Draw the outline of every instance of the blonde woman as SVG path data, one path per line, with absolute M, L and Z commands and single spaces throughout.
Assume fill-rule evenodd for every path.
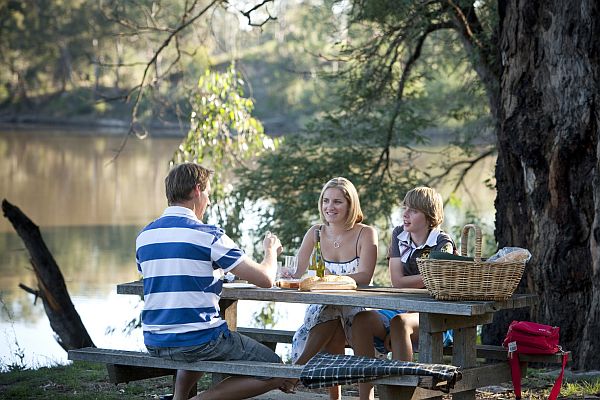
M 388 265 L 393 286 L 399 288 L 423 288 L 424 284 L 416 263 L 417 258 L 426 256 L 433 250 L 455 253 L 456 249 L 453 239 L 439 228 L 444 219 L 443 202 L 441 195 L 431 188 L 418 186 L 407 193 L 402 203 L 403 217 L 403 224 L 393 230 L 388 256 Z M 418 313 L 395 310 L 371 310 L 358 313 L 354 319 L 353 330 L 354 339 L 353 348 L 356 355 L 375 357 L 375 348 L 380 353 L 387 354 L 390 350 L 394 359 L 413 361 L 413 343 L 416 347 L 418 341 L 419 321 Z M 373 385 L 368 383 L 361 383 L 359 387 L 360 400 L 370 400 L 374 398 Z M 444 332 L 444 341 L 447 345 L 452 340 L 450 332 Z
M 376 262 L 378 237 L 375 229 L 362 223 L 363 216 L 356 188 L 348 179 L 341 177 L 331 179 L 325 184 L 320 194 L 318 206 L 322 223 L 312 226 L 305 234 L 298 253 L 298 269 L 295 276 L 300 277 L 308 268 L 309 260 L 315 244 L 315 231 L 320 230 L 321 249 L 327 274 L 347 275 L 353 278 L 358 285 L 367 285 L 371 282 Z M 343 354 L 346 343 L 352 344 L 351 329 L 353 317 L 365 308 L 357 307 L 313 304 L 308 307 L 303 324 L 294 335 L 292 346 L 292 358 L 295 363 L 304 364 L 318 352 L 323 350 L 333 354 Z M 330 399 L 341 398 L 340 387 L 330 388 Z

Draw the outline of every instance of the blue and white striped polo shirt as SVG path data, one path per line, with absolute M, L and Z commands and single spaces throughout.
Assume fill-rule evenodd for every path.
M 217 337 L 220 333 L 228 329 L 225 321 L 220 318 L 218 304 L 222 288 L 222 274 L 231 270 L 242 261 L 244 254 L 221 229 L 213 225 L 203 224 L 189 208 L 174 206 L 166 209 L 162 216 L 144 228 L 136 238 L 136 260 L 139 271 L 143 274 L 144 297 L 144 308 L 142 312 L 142 324 L 145 344 L 156 347 L 169 347 L 192 346 L 203 344 Z

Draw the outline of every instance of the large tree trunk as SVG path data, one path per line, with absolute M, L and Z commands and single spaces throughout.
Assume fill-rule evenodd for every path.
M 500 50 L 503 62 L 500 90 L 498 141 L 496 220 L 496 236 L 500 247 L 511 245 L 529 248 L 533 255 L 526 271 L 526 282 L 529 290 L 540 295 L 540 301 L 533 311 L 532 319 L 561 327 L 561 342 L 574 353 L 574 368 L 597 369 L 600 365 L 600 172 L 600 44 L 600 7 L 597 0 L 577 0 L 566 2 L 562 0 L 530 1 L 505 0 L 499 2 L 500 20 Z M 493 340 L 488 330 L 485 341 Z M 503 332 L 507 325 L 496 327 Z
M 56 341 L 66 350 L 87 347 L 95 347 L 70 298 L 61 272 L 52 255 L 43 240 L 38 227 L 17 207 L 3 199 L 2 206 L 3 213 L 10 221 L 28 249 L 38 284 L 38 290 L 30 289 L 21 284 L 22 288 L 40 297 L 52 328 L 58 337 Z

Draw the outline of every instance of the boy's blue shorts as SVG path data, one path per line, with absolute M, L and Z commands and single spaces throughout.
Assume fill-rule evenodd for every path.
M 386 337 L 390 332 L 390 321 L 394 316 L 407 312 L 402 310 L 376 310 L 379 314 L 383 324 L 386 332 Z M 385 348 L 384 342 L 378 337 L 374 337 L 374 345 L 377 351 L 382 354 L 386 354 L 390 351 Z M 443 333 L 443 346 L 446 347 L 452 345 L 453 341 L 453 330 L 448 330 Z

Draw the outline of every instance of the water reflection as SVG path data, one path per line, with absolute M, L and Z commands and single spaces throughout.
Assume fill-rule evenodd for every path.
M 111 136 L 86 132 L 30 132 L 13 130 L 0 133 L 0 195 L 19 207 L 39 226 L 45 241 L 61 269 L 74 304 L 95 344 L 123 348 L 136 348 L 141 345 L 140 338 L 128 338 L 121 332 L 127 322 L 139 314 L 139 299 L 115 295 L 116 283 L 137 279 L 133 250 L 135 237 L 141 226 L 161 213 L 165 205 L 163 183 L 171 155 L 179 142 L 176 138 L 140 140 L 132 140 L 114 162 L 115 151 L 121 143 L 121 135 Z M 41 303 L 33 304 L 34 296 L 18 288 L 19 283 L 36 289 L 36 283 L 24 245 L 6 218 L 0 218 L 0 298 L 2 302 L 0 329 L 0 364 L 8 365 L 21 362 L 15 354 L 25 352 L 24 365 L 36 366 L 66 362 L 66 354 L 55 341 Z M 106 337 L 105 332 L 114 327 L 114 333 Z
M 140 140 L 131 140 L 117 159 L 111 162 L 122 136 L 94 136 L 89 132 L 45 132 L 0 131 L 0 199 L 6 199 L 20 208 L 39 226 L 44 239 L 61 269 L 74 305 L 96 346 L 134 350 L 143 348 L 143 338 L 139 329 L 129 335 L 124 331 L 131 320 L 139 317 L 141 302 L 136 296 L 116 295 L 116 284 L 138 279 L 134 256 L 135 237 L 143 225 L 161 214 L 166 204 L 163 183 L 173 151 L 179 143 L 179 139 L 167 138 Z M 0 218 L 0 370 L 12 365 L 35 367 L 67 362 L 66 353 L 55 341 L 41 301 L 34 305 L 34 296 L 17 287 L 21 283 L 35 289 L 36 283 L 24 245 L 6 218 Z M 286 316 L 277 321 L 277 329 L 295 329 L 300 324 L 306 305 L 296 304 L 276 313 Z M 269 303 L 239 302 L 239 326 L 255 326 L 254 316 Z M 289 346 L 276 349 L 285 358 Z
M 137 330 L 131 337 L 122 332 L 130 320 L 139 317 L 141 302 L 134 296 L 116 295 L 115 284 L 138 279 L 134 256 L 134 242 L 137 233 L 147 222 L 161 214 L 165 206 L 163 181 L 168 169 L 168 162 L 180 140 L 176 138 L 147 139 L 143 141 L 132 139 L 117 159 L 113 161 L 122 136 L 88 132 L 66 132 L 46 131 L 42 132 L 0 131 L 0 199 L 6 199 L 20 208 L 40 227 L 43 237 L 61 269 L 74 304 L 96 346 L 138 350 L 143 347 L 141 331 Z M 17 354 L 24 353 L 23 362 L 28 368 L 66 362 L 66 354 L 55 341 L 41 303 L 33 304 L 34 296 L 18 288 L 19 282 L 35 289 L 36 283 L 24 245 L 6 218 L 0 218 L 0 368 L 21 363 Z M 272 311 L 278 316 L 274 328 L 292 330 L 300 326 L 306 306 L 301 304 L 276 304 Z M 258 323 L 271 323 L 270 316 L 261 315 L 261 309 L 271 307 L 270 303 L 240 302 L 238 312 L 239 326 L 254 326 Z M 492 215 L 493 192 L 475 191 L 474 196 L 485 195 L 485 200 L 476 203 L 485 205 L 481 217 Z M 481 187 L 482 176 L 489 174 L 490 165 L 482 165 L 471 178 L 470 187 Z M 461 213 L 446 209 L 447 227 L 460 223 Z M 281 346 L 276 349 L 285 359 L 289 346 Z M 393 223 L 400 223 L 399 215 L 393 215 Z
M 168 161 L 179 142 L 179 139 L 165 139 L 131 140 L 116 160 L 112 161 L 121 142 L 121 136 L 101 136 L 53 134 L 39 134 L 31 132 L 13 131 L 0 133 L 0 195 L 18 206 L 41 227 L 84 225 L 135 225 L 154 217 L 164 208 L 163 180 L 168 170 Z M 12 231 L 8 221 L 2 217 L 0 221 L 0 232 Z

